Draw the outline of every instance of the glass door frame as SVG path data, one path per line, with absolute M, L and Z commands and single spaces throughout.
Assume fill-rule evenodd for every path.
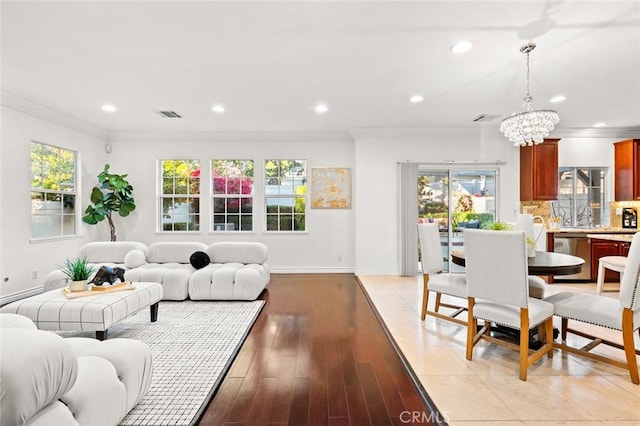
M 457 202 L 453 191 L 454 180 L 462 172 L 484 174 L 489 175 L 493 175 L 494 186 L 493 201 L 493 221 L 499 221 L 498 204 L 500 188 L 500 168 L 495 166 L 470 165 L 444 165 L 418 164 L 418 178 L 429 174 L 446 175 L 447 180 L 446 197 L 447 208 L 446 239 L 446 253 L 446 258 L 445 271 L 456 272 L 462 272 L 463 268 L 457 266 L 452 263 L 450 254 L 454 247 L 454 237 L 461 231 L 454 229 L 455 211 L 454 203 Z M 420 204 L 421 194 L 418 194 L 418 198 L 419 220 L 420 220 Z M 480 193 L 487 188 L 481 188 L 478 193 Z

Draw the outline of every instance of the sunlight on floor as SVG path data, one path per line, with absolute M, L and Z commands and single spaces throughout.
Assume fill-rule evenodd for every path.
M 372 276 L 358 276 L 401 350 L 430 396 L 451 425 L 555 425 L 559 424 L 600 425 L 640 425 L 640 387 L 631 383 L 628 371 L 573 355 L 563 354 L 556 349 L 553 359 L 544 358 L 529 368 L 527 382 L 518 379 L 518 352 L 482 341 L 477 344 L 472 362 L 465 359 L 466 327 L 428 316 L 424 322 L 420 320 L 420 304 L 422 296 L 422 277 Z M 549 286 L 547 295 L 566 290 L 595 293 L 595 283 L 581 284 L 554 284 Z M 598 335 L 614 341 L 621 341 L 620 333 L 598 327 Z M 592 351 L 606 352 L 624 360 L 623 351 L 601 345 Z M 574 344 L 588 341 L 570 334 L 569 343 Z M 617 298 L 617 292 L 607 291 L 604 295 Z M 635 332 L 636 348 L 640 348 L 640 337 Z M 591 327 L 572 322 L 576 329 Z M 555 326 L 560 327 L 560 320 L 555 318 Z

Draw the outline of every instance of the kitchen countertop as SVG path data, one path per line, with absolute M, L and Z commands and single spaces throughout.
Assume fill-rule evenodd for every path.
M 570 228 L 563 228 L 555 229 L 547 228 L 546 231 L 548 233 L 573 233 L 596 234 L 629 234 L 634 235 L 639 229 L 619 228 L 608 227 L 594 228 Z
M 621 242 L 631 242 L 633 238 L 634 234 L 607 234 L 597 233 L 595 234 L 587 234 L 588 238 L 605 240 Z

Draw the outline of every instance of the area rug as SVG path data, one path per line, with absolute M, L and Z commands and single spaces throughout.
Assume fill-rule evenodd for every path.
M 124 337 L 143 341 L 151 347 L 153 358 L 153 378 L 150 390 L 140 403 L 124 418 L 120 425 L 192 425 L 196 423 L 220 384 L 263 306 L 263 301 L 244 302 L 202 301 L 179 301 L 160 301 L 157 323 L 150 323 L 148 310 L 144 310 L 109 328 L 109 339 Z

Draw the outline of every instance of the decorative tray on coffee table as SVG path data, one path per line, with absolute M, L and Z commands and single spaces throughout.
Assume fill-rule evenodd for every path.
M 67 287 L 61 289 L 63 294 L 69 299 L 73 299 L 81 297 L 92 296 L 114 292 L 132 290 L 136 288 L 130 281 L 122 282 L 108 286 L 97 286 L 91 285 L 89 290 L 74 292 L 70 291 Z

